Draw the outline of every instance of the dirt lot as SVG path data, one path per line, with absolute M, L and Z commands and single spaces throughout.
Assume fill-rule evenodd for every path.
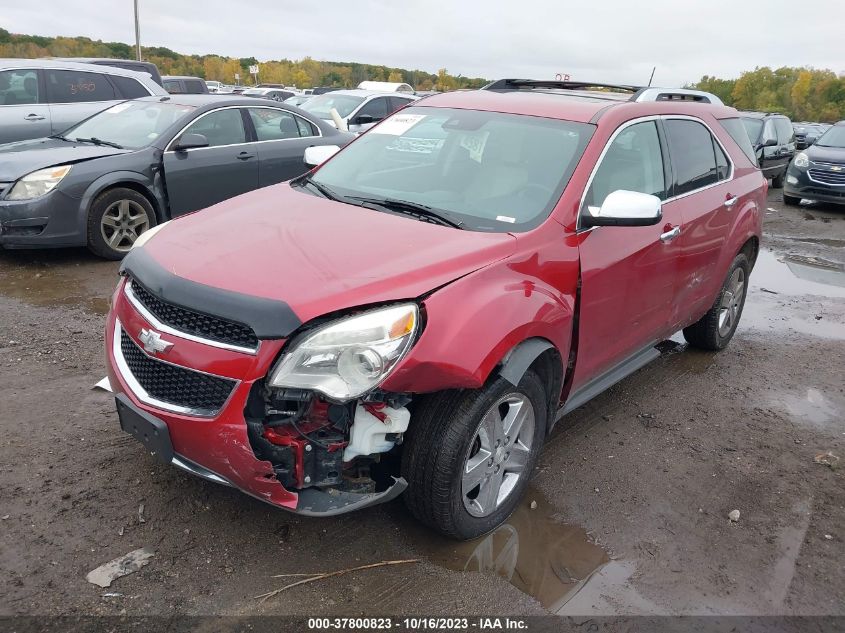
M 845 212 L 823 207 L 786 208 L 778 192 L 771 192 L 766 219 L 767 248 L 757 264 L 741 328 L 725 353 L 704 354 L 667 341 L 663 357 L 566 418 L 545 448 L 526 503 L 503 528 L 480 542 L 457 544 L 438 538 L 410 521 L 401 501 L 333 519 L 308 519 L 289 515 L 237 492 L 186 475 L 157 463 L 119 429 L 111 396 L 91 388 L 104 375 L 102 328 L 117 265 L 92 259 L 85 251 L 0 253 L 0 614 L 441 614 L 668 614 L 845 614 L 845 471 L 814 463 L 814 456 L 829 451 L 845 459 Z M 299 587 L 261 603 L 253 597 L 286 583 L 273 574 L 330 571 L 387 559 L 416 559 L 420 562 L 350 574 Z M 85 581 L 87 571 L 141 546 L 155 550 L 150 565 L 101 589 Z M 737 524 L 727 518 L 734 508 L 742 513 Z

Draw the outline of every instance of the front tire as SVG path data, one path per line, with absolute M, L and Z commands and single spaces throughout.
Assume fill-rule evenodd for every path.
M 127 188 L 118 187 L 105 191 L 96 197 L 89 211 L 87 230 L 88 249 L 96 255 L 105 259 L 120 260 L 128 253 L 134 243 L 141 234 L 156 225 L 156 217 L 154 209 L 148 199 L 137 191 Z
M 781 173 L 781 174 L 772 178 L 772 188 L 778 189 L 783 188 L 784 184 L 785 177 L 785 173 Z
M 747 292 L 750 269 L 750 264 L 746 253 L 740 253 L 733 261 L 725 281 L 722 286 L 713 305 L 701 319 L 683 330 L 684 337 L 691 346 L 705 350 L 716 351 L 723 349 L 729 343 L 735 332 L 741 316 Z
M 547 426 L 548 402 L 545 388 L 538 375 L 529 369 L 516 387 L 499 376 L 479 390 L 458 390 L 438 393 L 427 397 L 415 412 L 404 444 L 402 474 L 410 485 L 404 495 L 407 506 L 417 519 L 445 535 L 462 540 L 478 537 L 496 528 L 513 512 L 523 494 L 539 454 Z

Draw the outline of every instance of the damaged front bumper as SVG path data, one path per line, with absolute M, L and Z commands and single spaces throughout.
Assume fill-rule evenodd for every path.
M 310 488 L 298 492 L 295 506 L 280 505 L 251 490 L 240 487 L 227 478 L 175 452 L 170 437 L 168 425 L 162 420 L 135 406 L 126 394 L 118 393 L 115 398 L 121 428 L 140 442 L 159 460 L 206 480 L 234 488 L 258 499 L 297 513 L 308 516 L 331 516 L 343 514 L 393 500 L 408 487 L 405 478 L 393 478 L 393 484 L 383 491 L 378 492 L 358 493 L 332 488 L 324 489 Z

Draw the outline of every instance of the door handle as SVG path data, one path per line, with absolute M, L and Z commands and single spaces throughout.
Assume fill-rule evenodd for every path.
M 660 235 L 660 240 L 666 243 L 671 241 L 677 237 L 681 234 L 681 230 L 680 226 L 676 226 L 665 232 Z
M 30 121 L 39 121 L 45 119 L 45 117 L 44 116 L 32 113 L 24 117 L 25 120 Z
M 245 151 L 239 153 L 236 157 L 237 159 L 242 160 L 247 160 L 254 157 L 255 155 L 254 153 L 250 153 Z
M 731 208 L 736 204 L 738 200 L 738 196 L 735 196 L 731 197 L 729 193 L 728 196 L 725 201 L 724 200 L 723 206 L 727 208 Z

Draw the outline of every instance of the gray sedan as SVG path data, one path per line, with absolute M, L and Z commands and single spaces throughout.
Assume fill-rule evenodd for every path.
M 296 108 L 248 98 L 213 95 L 175 95 L 122 102 L 53 137 L 0 145 L 0 246 L 7 248 L 59 247 L 87 245 L 92 252 L 105 258 L 120 259 L 131 247 L 139 235 L 156 224 L 252 190 L 290 179 L 307 171 L 303 152 L 312 146 L 342 146 L 356 138 Z

